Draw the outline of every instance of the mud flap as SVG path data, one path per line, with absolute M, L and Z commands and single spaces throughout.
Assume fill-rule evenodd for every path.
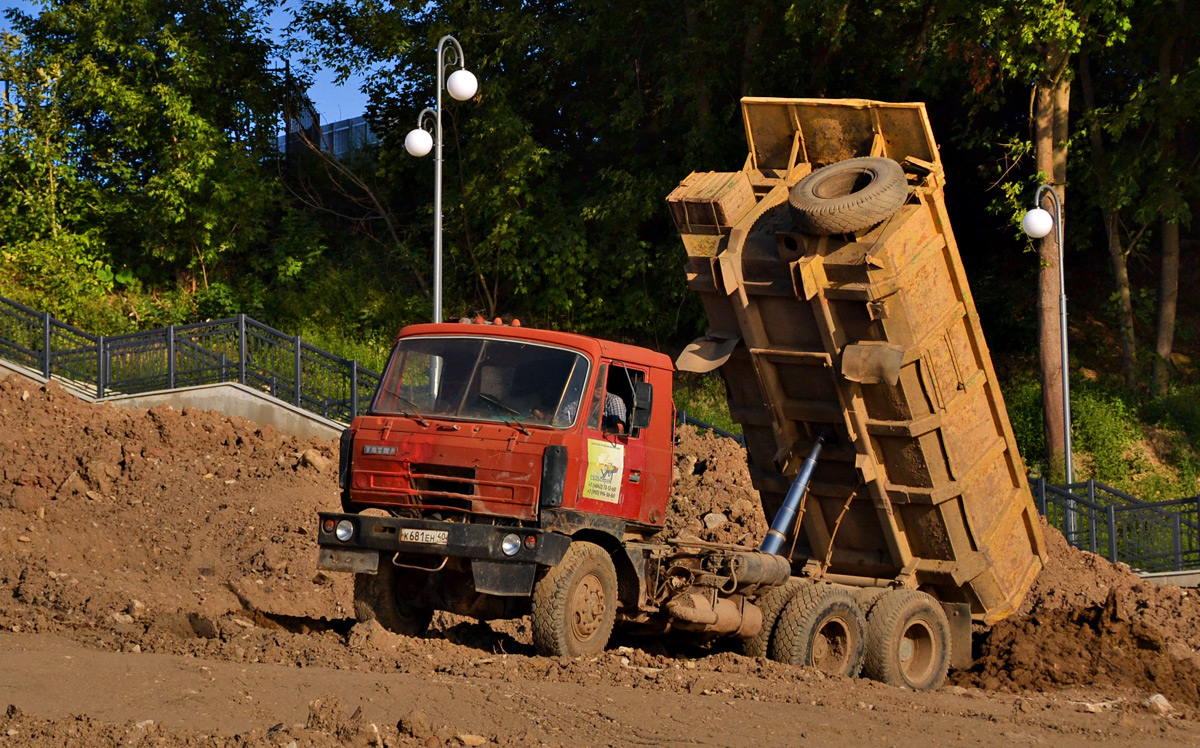
M 949 664 L 952 669 L 969 669 L 973 663 L 971 615 L 970 605 L 966 603 L 950 603 L 941 603 L 949 624 L 951 639 L 951 660 Z
M 532 592 L 537 566 L 536 564 L 524 563 L 499 562 L 480 559 L 472 559 L 471 564 L 474 585 L 477 592 L 499 596 L 529 596 Z

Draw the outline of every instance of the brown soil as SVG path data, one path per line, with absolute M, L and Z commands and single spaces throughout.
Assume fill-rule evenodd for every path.
M 1048 563 L 1022 606 L 1021 615 L 1002 621 L 980 639 L 980 656 L 969 672 L 958 674 L 957 682 L 993 689 L 1040 690 L 1068 685 L 1115 684 L 1164 693 L 1169 698 L 1200 707 L 1200 592 L 1145 581 L 1123 564 L 1112 564 L 1101 556 L 1069 546 L 1061 533 L 1043 524 L 1049 553 Z
M 852 681 L 719 650 L 676 657 L 649 639 L 618 642 L 599 657 L 570 661 L 535 656 L 526 620 L 484 624 L 440 614 L 429 637 L 413 640 L 353 621 L 349 576 L 317 572 L 313 525 L 316 511 L 336 508 L 336 444 L 301 440 L 217 413 L 159 407 L 146 411 L 83 403 L 53 383 L 45 387 L 14 376 L 0 382 L 0 748 L 42 745 L 414 746 L 505 745 L 859 745 L 864 741 L 909 746 L 979 740 L 1083 745 L 1107 738 L 1130 745 L 1195 743 L 1195 668 L 1197 600 L 1176 590 L 1153 588 L 1105 562 L 1052 544 L 1052 564 L 1031 597 L 1029 614 L 986 640 L 980 665 L 937 694 L 913 694 L 866 681 Z M 767 529 L 739 447 L 729 440 L 686 432 L 677 444 L 677 482 L 667 532 L 714 541 L 755 544 Z M 1096 632 L 1087 653 L 1109 644 L 1136 659 L 1105 659 L 1103 672 L 1065 666 L 1085 658 L 1062 647 L 1059 679 L 1026 679 L 1024 652 L 1041 648 L 1047 634 L 1066 639 L 1072 625 Z M 1155 690 L 1178 702 L 1169 716 L 1154 715 L 1141 704 Z M 1117 705 L 1101 715 L 1080 710 L 1080 703 Z

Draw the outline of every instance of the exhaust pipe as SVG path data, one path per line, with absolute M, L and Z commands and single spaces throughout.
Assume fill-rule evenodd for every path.
M 827 430 L 823 429 L 818 435 L 810 453 L 802 465 L 793 483 L 789 489 L 784 501 L 760 547 L 761 552 L 779 555 L 786 537 L 787 531 L 795 521 L 799 505 L 807 488 L 827 434 Z

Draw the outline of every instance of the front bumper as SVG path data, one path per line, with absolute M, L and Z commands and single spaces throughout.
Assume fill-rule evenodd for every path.
M 322 550 L 339 551 L 364 550 L 406 554 L 552 566 L 559 564 L 571 541 L 567 536 L 534 528 L 520 528 L 516 527 L 326 512 L 321 512 L 318 523 L 318 543 Z M 403 530 L 425 530 L 433 533 L 446 532 L 446 543 L 401 541 Z M 333 528 L 342 520 L 349 520 L 356 527 L 349 541 L 339 541 L 334 533 L 325 529 L 331 520 Z M 514 533 L 523 541 L 515 555 L 505 555 L 501 547 L 503 537 Z

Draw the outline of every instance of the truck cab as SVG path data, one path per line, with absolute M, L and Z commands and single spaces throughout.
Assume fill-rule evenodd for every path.
M 367 415 L 356 418 L 341 438 L 340 479 L 342 512 L 320 514 L 320 568 L 356 573 L 356 613 L 402 631 L 422 630 L 433 610 L 442 609 L 487 620 L 529 613 L 529 597 L 540 570 L 559 564 L 573 539 L 585 539 L 616 555 L 626 541 L 648 538 L 661 529 L 670 492 L 673 447 L 672 364 L 669 357 L 640 348 L 578 335 L 519 326 L 476 322 L 414 325 L 401 330 Z

